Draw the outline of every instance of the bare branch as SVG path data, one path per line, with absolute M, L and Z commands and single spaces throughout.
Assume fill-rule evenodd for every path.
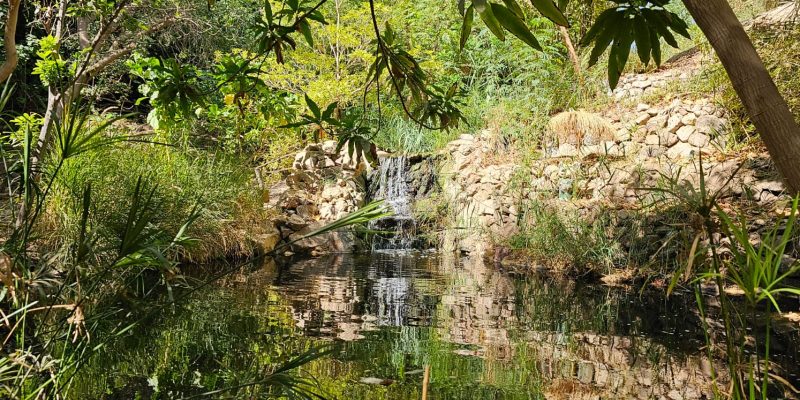
M 118 41 L 121 42 L 127 42 L 125 45 L 114 50 L 112 50 L 102 58 L 96 61 L 87 67 L 83 73 L 87 76 L 93 76 L 97 74 L 110 64 L 122 57 L 128 55 L 140 45 L 140 41 L 147 36 L 163 29 L 172 24 L 175 20 L 174 16 L 170 16 L 151 26 L 147 29 L 132 35 L 128 35 Z

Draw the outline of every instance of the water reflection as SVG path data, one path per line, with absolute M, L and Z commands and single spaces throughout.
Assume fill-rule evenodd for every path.
M 539 382 L 533 390 L 551 397 L 576 398 L 646 398 L 661 397 L 692 399 L 710 395 L 710 363 L 696 351 L 704 341 L 700 325 L 686 299 L 675 298 L 670 301 L 601 287 L 585 286 L 542 278 L 516 279 L 474 260 L 441 260 L 431 255 L 375 254 L 371 258 L 352 256 L 298 262 L 280 272 L 274 287 L 286 296 L 296 323 L 306 335 L 344 340 L 385 340 L 386 336 L 364 336 L 368 332 L 379 330 L 395 334 L 390 340 L 404 340 L 394 327 L 430 327 L 438 340 L 452 346 L 451 352 L 458 356 L 491 360 L 495 368 L 513 369 L 518 358 L 534 363 L 532 370 Z M 346 346 L 351 352 L 358 352 L 359 343 Z M 484 372 L 491 375 L 481 377 L 488 383 L 492 382 L 491 371 Z
M 708 360 L 700 350 L 705 340 L 691 298 L 674 295 L 671 299 L 538 276 L 517 278 L 476 260 L 443 259 L 432 253 L 377 253 L 370 256 L 348 255 L 301 261 L 229 278 L 197 296 L 183 308 L 144 327 L 114 349 L 113 358 L 90 368 L 82 380 L 87 398 L 179 397 L 250 381 L 291 355 L 322 343 L 339 342 L 337 352 L 304 368 L 304 372 L 314 376 L 329 399 L 419 399 L 424 366 L 431 366 L 430 399 L 566 399 L 635 398 L 691 399 L 712 398 L 712 366 L 721 382 L 726 382 L 725 368 Z M 232 397 L 271 398 L 250 388 L 244 393 L 229 393 Z

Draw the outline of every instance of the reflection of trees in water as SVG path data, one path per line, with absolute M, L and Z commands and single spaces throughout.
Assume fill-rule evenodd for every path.
M 535 276 L 520 280 L 486 266 L 480 260 L 444 261 L 403 256 L 378 255 L 371 259 L 335 258 L 296 263 L 280 276 L 278 284 L 289 299 L 299 326 L 312 335 L 324 334 L 346 340 L 363 339 L 365 331 L 401 326 L 400 331 L 388 331 L 372 338 L 388 341 L 392 362 L 399 365 L 407 354 L 424 356 L 423 342 L 433 340 L 447 343 L 448 353 L 457 356 L 477 356 L 486 361 L 482 379 L 495 383 L 507 374 L 506 369 L 528 364 L 528 373 L 542 381 L 542 390 L 557 398 L 591 398 L 598 395 L 635 398 L 668 397 L 692 399 L 710 393 L 710 363 L 702 357 L 691 355 L 703 342 L 700 325 L 687 300 L 678 298 L 668 299 Z M 424 336 L 416 326 L 433 326 L 433 330 Z

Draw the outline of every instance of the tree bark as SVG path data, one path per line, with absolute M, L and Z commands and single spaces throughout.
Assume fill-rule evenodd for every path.
M 683 0 L 686 7 L 715 50 L 737 93 L 764 143 L 776 167 L 786 180 L 789 190 L 793 193 L 800 191 L 800 128 L 786 102 L 780 93 L 742 25 L 726 0 Z
M 0 69 L 0 82 L 3 82 L 10 77 L 17 65 L 18 61 L 18 54 L 15 39 L 19 12 L 21 0 L 8 0 L 8 13 L 6 23 L 4 30 L 4 41 L 5 59 Z
M 566 47 L 576 75 L 581 82 L 582 80 L 581 65 L 580 60 L 577 55 L 575 48 L 571 39 L 567 28 L 563 26 L 559 26 L 560 31 Z

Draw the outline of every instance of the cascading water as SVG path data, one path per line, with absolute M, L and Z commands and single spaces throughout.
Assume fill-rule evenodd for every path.
M 378 185 L 374 198 L 384 200 L 390 207 L 395 215 L 371 222 L 371 229 L 377 232 L 373 240 L 372 249 L 378 250 L 410 249 L 414 248 L 416 232 L 416 224 L 411 211 L 411 197 L 408 184 L 408 159 L 404 156 L 382 158 L 380 162 Z

